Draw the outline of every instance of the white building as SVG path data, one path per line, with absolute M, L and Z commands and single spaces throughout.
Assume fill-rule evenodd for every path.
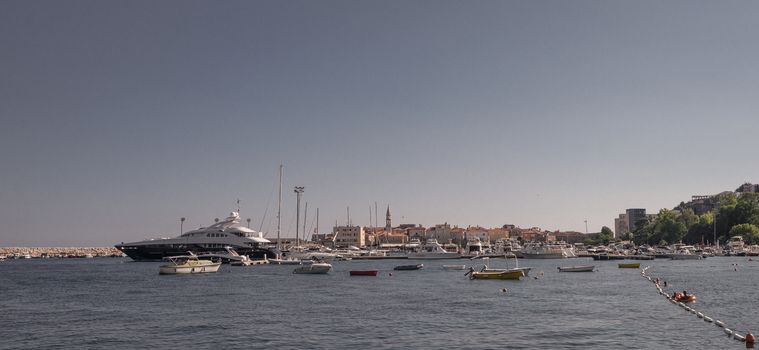
M 335 246 L 340 247 L 347 247 L 351 246 L 362 247 L 366 246 L 366 232 L 363 226 L 335 226 L 333 228 Z

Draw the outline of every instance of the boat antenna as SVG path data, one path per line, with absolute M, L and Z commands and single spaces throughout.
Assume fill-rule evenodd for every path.
M 236 201 L 237 205 L 237 211 L 239 215 L 240 212 L 240 200 L 239 197 Z

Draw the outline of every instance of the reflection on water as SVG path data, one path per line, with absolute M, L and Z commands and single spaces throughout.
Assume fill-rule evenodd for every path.
M 402 347 L 421 349 L 458 348 L 467 349 L 608 348 L 719 348 L 744 347 L 741 343 L 726 337 L 722 330 L 660 297 L 652 283 L 640 277 L 639 269 L 618 269 L 615 261 L 563 260 L 520 260 L 520 266 L 533 267 L 529 277 L 520 281 L 470 280 L 460 271 L 441 268 L 452 261 L 424 261 L 424 269 L 416 271 L 391 271 L 395 265 L 410 264 L 405 261 L 360 261 L 336 262 L 330 275 L 293 275 L 291 266 L 222 267 L 217 274 L 182 276 L 158 276 L 158 263 L 135 263 L 120 259 L 92 259 L 84 260 L 23 260 L 0 262 L 0 304 L 4 327 L 0 327 L 0 348 L 91 348 L 204 347 L 302 349 L 362 348 L 395 349 Z M 667 282 L 666 293 L 685 289 L 699 297 L 692 307 L 742 333 L 759 330 L 755 314 L 759 305 L 754 292 L 759 273 L 759 263 L 742 258 L 715 257 L 704 260 L 659 260 L 643 262 L 641 266 L 652 265 L 647 274 Z M 560 265 L 582 265 L 597 264 L 597 273 L 561 273 L 555 268 Z M 381 269 L 379 277 L 348 277 L 349 269 Z M 490 267 L 513 266 L 513 261 L 491 259 Z M 481 267 L 476 261 L 463 260 L 459 262 Z

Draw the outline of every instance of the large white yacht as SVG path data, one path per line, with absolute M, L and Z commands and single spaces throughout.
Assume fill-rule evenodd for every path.
M 270 248 L 270 241 L 263 237 L 261 233 L 243 226 L 239 226 L 240 221 L 239 212 L 232 212 L 229 217 L 212 225 L 187 232 L 178 237 L 153 239 L 136 242 L 118 244 L 114 246 L 136 261 L 159 261 L 168 256 L 184 255 L 189 251 L 196 254 L 222 252 L 226 254 L 226 247 L 233 249 L 241 255 L 246 255 L 253 259 L 276 258 L 277 252 L 275 248 Z
M 442 245 L 434 238 L 428 238 L 425 243 L 416 251 L 412 251 L 408 253 L 408 259 L 452 259 L 461 258 L 461 255 L 459 253 L 451 252 L 446 251 Z
M 521 251 L 521 255 L 523 258 L 534 259 L 550 259 L 565 258 L 569 256 L 565 249 L 561 245 L 553 244 L 534 243 L 530 243 L 525 246 Z
M 734 236 L 729 239 L 727 245 L 727 249 L 730 255 L 741 256 L 746 255 L 745 246 L 742 236 Z

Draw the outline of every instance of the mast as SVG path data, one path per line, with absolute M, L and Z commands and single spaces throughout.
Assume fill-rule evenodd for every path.
M 278 202 L 277 225 L 277 250 L 281 250 L 280 236 L 281 222 L 281 212 L 282 190 L 282 178 L 283 166 L 284 165 L 280 164 L 279 171 L 279 197 Z
M 308 204 L 306 201 L 304 211 L 303 231 L 303 240 L 306 241 L 307 237 L 306 225 L 307 221 L 307 212 Z

